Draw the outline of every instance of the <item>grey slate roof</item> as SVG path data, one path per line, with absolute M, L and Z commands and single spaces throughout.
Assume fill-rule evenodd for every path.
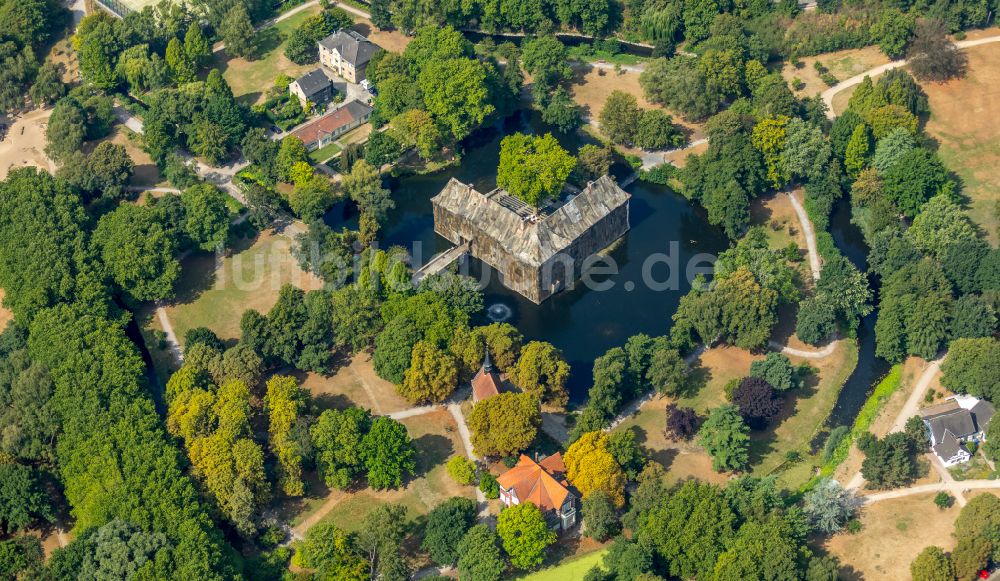
M 350 30 L 341 29 L 320 41 L 320 45 L 329 50 L 335 50 L 340 53 L 341 57 L 356 67 L 368 63 L 379 47 L 357 32 Z
M 940 443 L 944 441 L 947 433 L 949 433 L 955 438 L 962 438 L 967 437 L 977 432 L 973 418 L 969 410 L 960 409 L 925 418 L 932 432 L 933 441 Z
M 330 79 L 325 74 L 322 69 L 317 68 L 300 77 L 294 81 L 301 89 L 307 98 L 320 92 L 328 88 L 332 83 Z
M 971 408 L 971 412 L 974 418 L 974 420 L 979 431 L 985 431 L 987 425 L 996 412 L 994 406 L 988 401 L 984 400 L 980 400 L 976 405 Z
M 459 215 L 476 224 L 510 254 L 526 265 L 539 266 L 568 247 L 576 239 L 617 208 L 628 203 L 630 195 L 619 187 L 610 176 L 605 175 L 590 184 L 579 194 L 570 199 L 546 216 L 533 218 L 524 208 L 524 204 L 500 189 L 484 194 L 454 178 L 431 201 L 447 211 Z
M 958 454 L 960 450 L 964 449 L 959 441 L 951 432 L 947 432 L 942 440 L 932 448 L 934 453 L 940 458 L 944 460 L 949 460 L 953 458 Z
M 353 119 L 361 119 L 367 115 L 371 114 L 373 112 L 373 108 L 363 102 L 356 100 L 352 100 L 340 107 L 343 109 L 347 109 Z

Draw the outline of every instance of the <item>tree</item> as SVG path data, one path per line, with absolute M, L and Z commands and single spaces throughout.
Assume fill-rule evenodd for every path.
M 874 156 L 872 160 L 872 164 L 879 173 L 884 174 L 905 154 L 916 147 L 916 143 L 913 134 L 905 128 L 897 127 L 878 140 L 876 147 Z
M 477 508 L 474 500 L 456 497 L 448 500 L 432 509 L 427 517 L 421 549 L 428 552 L 434 563 L 444 566 L 454 566 L 464 554 L 458 550 L 464 538 L 475 523 L 475 519 Z
M 226 14 L 219 27 L 219 34 L 226 46 L 226 51 L 232 56 L 248 59 L 255 53 L 255 31 L 246 7 L 243 2 L 237 2 Z
M 351 407 L 342 410 L 325 410 L 310 428 L 310 434 L 315 452 L 317 466 L 327 486 L 342 490 L 348 488 L 364 467 L 361 450 L 363 437 L 369 431 L 372 419 L 369 411 L 361 408 Z
M 225 246 L 228 240 L 230 224 L 229 210 L 226 204 L 226 195 L 213 185 L 204 183 L 191 187 L 183 192 L 181 198 L 185 211 L 185 231 L 190 239 L 201 249 L 207 251 L 213 251 Z
M 564 457 L 567 478 L 581 493 L 585 498 L 598 491 L 606 493 L 614 504 L 619 508 L 624 505 L 624 488 L 626 479 L 621 467 L 608 449 L 609 435 L 601 431 L 585 433 L 568 448 Z
M 522 348 L 516 365 L 508 371 L 510 380 L 518 387 L 524 391 L 534 393 L 543 401 L 557 405 L 564 405 L 568 399 L 568 395 L 565 389 L 565 385 L 570 369 L 561 352 L 548 342 L 532 341 Z
M 926 201 L 941 191 L 949 181 L 946 169 L 936 155 L 923 148 L 915 148 L 902 155 L 884 174 L 884 191 L 887 198 L 894 202 L 907 217 L 917 216 Z
M 542 109 L 541 114 L 542 121 L 557 128 L 561 133 L 568 134 L 576 130 L 582 122 L 581 115 L 579 108 L 574 102 L 567 91 L 560 86 L 552 94 Z
M 205 66 L 212 55 L 212 49 L 211 45 L 205 36 L 199 23 L 194 23 L 189 26 L 184 38 L 184 50 L 190 62 L 194 65 L 195 69 L 199 69 Z
M 179 38 L 175 37 L 169 41 L 166 49 L 165 58 L 174 79 L 177 84 L 182 84 L 194 81 L 197 73 L 196 66 L 192 59 L 188 55 L 182 42 Z M 196 24 L 193 28 L 197 28 Z
M 872 29 L 872 34 L 876 38 L 882 53 L 893 60 L 901 58 L 905 53 L 905 49 L 910 38 L 915 19 L 913 15 L 904 13 L 897 8 L 885 8 Z
M 592 144 L 585 144 L 578 150 L 578 158 L 577 171 L 587 180 L 591 181 L 608 174 L 613 163 L 613 150 L 608 147 L 602 147 Z
M 947 357 L 941 367 L 942 371 L 941 384 L 956 393 L 965 393 L 995 401 L 1000 401 L 1000 341 L 991 338 L 957 339 L 951 343 Z
M 391 26 L 391 21 L 390 4 L 389 0 L 373 0 L 369 6 L 369 10 L 372 22 L 375 26 L 381 30 L 385 30 Z
M 131 301 L 157 300 L 173 296 L 173 286 L 179 274 L 179 264 L 174 257 L 175 245 L 162 226 L 158 223 L 152 210 L 147 207 L 125 204 L 101 218 L 94 232 L 93 240 L 111 276 Z
M 1000 499 L 990 494 L 986 494 L 973 497 L 963 508 L 955 522 L 955 537 L 959 539 L 966 538 L 983 538 L 992 544 L 991 560 L 996 561 L 1000 551 L 998 544 L 1000 540 Z
M 506 567 L 500 551 L 498 535 L 485 524 L 478 524 L 471 527 L 459 543 L 457 551 L 458 557 L 458 570 L 461 578 L 471 581 L 498 581 Z
M 869 434 L 864 435 L 858 442 L 858 447 L 866 455 L 860 470 L 871 488 L 886 489 L 898 487 L 910 483 L 916 476 L 917 468 L 914 442 L 905 432 L 896 432 L 888 435 L 881 440 Z
M 268 434 L 271 450 L 278 457 L 279 484 L 284 494 L 291 496 L 301 496 L 304 492 L 304 484 L 302 480 L 302 452 L 293 438 L 292 430 L 298 419 L 300 411 L 304 406 L 307 393 L 297 385 L 295 378 L 288 376 L 274 376 L 267 383 L 265 402 L 269 420 Z
M 364 147 L 365 155 L 365 161 L 375 168 L 380 168 L 384 165 L 390 163 L 395 162 L 403 152 L 401 143 L 393 136 L 392 132 L 386 131 L 378 131 L 371 134 Z
M 403 396 L 413 403 L 432 402 L 440 402 L 450 395 L 457 385 L 458 381 L 458 369 L 454 358 L 450 355 L 425 341 L 420 341 L 413 346 L 411 364 L 405 373 L 404 380 L 399 390 Z
M 934 546 L 930 546 L 921 551 L 910 566 L 911 576 L 914 581 L 952 581 L 955 577 L 954 569 L 949 558 L 940 547 Z
M 373 420 L 370 430 L 362 439 L 360 452 L 368 474 L 369 485 L 376 490 L 400 487 L 405 476 L 414 474 L 416 466 L 415 459 L 416 451 L 404 425 L 397 421 L 385 416 L 381 416 Z
M 1000 421 L 996 425 L 991 422 L 986 426 L 986 440 L 982 448 L 985 455 L 990 459 L 994 461 L 1000 461 Z
M 34 471 L 26 466 L 12 463 L 8 464 L 0 464 L 0 528 L 9 534 L 25 529 L 40 518 L 53 523 L 54 516 L 51 504 Z
M 781 391 L 797 388 L 800 383 L 798 376 L 789 359 L 781 353 L 771 352 L 762 360 L 758 360 L 751 363 L 750 372 L 751 376 L 763 379 L 774 388 Z
M 502 541 L 503 548 L 509 556 L 513 567 L 525 570 L 533 569 L 542 563 L 546 548 L 556 541 L 556 534 L 549 528 L 541 511 L 531 501 L 504 508 L 497 517 L 497 533 Z
M 409 572 L 402 558 L 402 549 L 401 544 L 406 533 L 406 507 L 399 504 L 383 504 L 365 516 L 361 524 L 361 529 L 355 537 L 355 543 L 361 552 L 367 556 L 370 578 L 402 581 L 409 578 Z
M 535 439 L 541 423 L 541 415 L 537 397 L 529 393 L 502 393 L 476 403 L 469 415 L 468 420 L 475 452 L 480 455 L 491 456 L 507 456 L 521 451 L 529 447 Z
M 359 160 L 352 168 L 350 174 L 346 175 L 343 181 L 345 190 L 358 205 L 361 212 L 370 216 L 379 223 L 384 220 L 388 211 L 395 207 L 395 203 L 391 198 L 391 192 L 387 189 L 382 187 L 382 181 L 377 169 L 364 160 Z
M 454 58 L 445 60 L 433 60 L 424 65 L 417 79 L 419 87 L 423 94 L 425 108 L 438 122 L 449 129 L 455 140 L 464 139 L 490 115 L 496 111 L 496 107 L 491 101 L 491 94 L 486 65 L 476 60 L 464 58 Z
M 775 517 L 763 522 L 751 521 L 742 525 L 731 543 L 715 564 L 715 579 L 792 579 L 801 578 L 801 560 L 799 556 L 800 547 L 794 538 L 792 525 L 787 518 Z
M 300 139 L 294 136 L 287 136 L 282 139 L 274 161 L 275 174 L 278 180 L 290 183 L 292 182 L 292 169 L 300 162 L 308 163 L 308 154 L 304 145 Z
M 538 37 L 529 37 L 523 44 L 521 48 L 522 60 L 525 68 L 532 76 L 535 86 L 536 94 L 546 94 L 559 83 L 572 77 L 572 71 L 568 64 L 566 48 L 555 36 L 540 36 Z
M 711 411 L 699 430 L 698 442 L 713 458 L 713 468 L 717 471 L 736 471 L 743 470 L 749 465 L 749 429 L 740 414 L 739 409 L 734 405 L 724 404 Z
M 856 177 L 866 167 L 868 163 L 871 145 L 871 139 L 870 132 L 866 124 L 860 123 L 855 128 L 847 144 L 844 160 L 844 166 L 849 176 Z M 909 132 L 903 132 L 909 137 Z
M 45 563 L 45 555 L 39 538 L 31 535 L 21 535 L 8 540 L 0 541 L 0 574 L 9 579 L 30 578 L 34 576 L 39 576 L 46 571 Z M 50 571 L 56 568 L 60 551 L 58 548 L 48 566 Z M 68 572 L 67 579 L 72 578 L 77 573 L 78 567 Z
M 593 493 L 582 501 L 582 516 L 586 525 L 584 534 L 600 542 L 604 541 L 618 533 L 621 527 L 616 513 L 616 509 L 613 499 L 606 492 L 599 490 Z
M 680 129 L 674 124 L 671 116 L 660 109 L 652 109 L 643 112 L 640 118 L 638 126 L 634 136 L 634 144 L 643 149 L 652 150 L 666 149 L 683 145 L 686 140 Z
M 401 142 L 416 148 L 418 153 L 423 160 L 430 160 L 440 149 L 444 143 L 444 137 L 440 128 L 428 112 L 421 109 L 410 109 L 395 117 L 392 121 L 392 130 L 398 135 Z
M 449 476 L 457 483 L 463 485 L 469 485 L 475 483 L 476 473 L 476 468 L 474 463 L 463 456 L 456 455 L 451 458 L 446 465 Z
M 826 535 L 831 535 L 841 530 L 856 514 L 862 503 L 853 492 L 844 489 L 835 479 L 825 478 L 806 494 L 803 511 L 810 520 L 814 530 Z
M 760 151 L 763 156 L 768 178 L 772 186 L 777 189 L 781 188 L 790 178 L 790 171 L 783 155 L 785 147 L 787 128 L 789 121 L 788 116 L 774 116 L 763 119 L 754 126 L 752 133 L 752 143 Z
M 988 565 L 992 548 L 990 541 L 981 537 L 967 537 L 963 536 L 958 539 L 957 545 L 950 555 L 956 578 L 960 581 L 972 581 L 978 578 L 981 571 Z
M 614 144 L 631 144 L 641 123 L 643 112 L 639 107 L 635 96 L 615 89 L 608 97 L 599 115 L 601 131 Z
M 940 509 L 944 510 L 951 507 L 954 503 L 954 497 L 946 491 L 940 491 L 935 495 L 934 500 L 935 505 Z
M 72 153 L 80 150 L 86 135 L 86 113 L 78 101 L 71 97 L 66 97 L 57 102 L 49 118 L 46 130 L 46 154 L 54 160 L 58 161 L 64 159 Z
M 732 395 L 732 402 L 739 408 L 741 416 L 751 429 L 764 429 L 780 411 L 783 403 L 776 395 L 772 386 L 765 380 L 759 377 L 744 377 L 739 383 Z
M 792 118 L 786 128 L 784 148 L 782 152 L 782 161 L 791 176 L 806 180 L 818 181 L 828 172 L 832 155 L 831 147 L 821 128 L 815 124 L 798 118 Z
M 135 164 L 124 146 L 105 141 L 98 144 L 90 155 L 86 155 L 81 152 L 74 152 L 65 157 L 62 166 L 57 172 L 57 176 L 77 187 L 91 197 L 103 196 L 107 198 L 122 198 L 127 185 L 133 174 Z
M 360 581 L 368 578 L 369 568 L 365 560 L 352 545 L 349 535 L 332 523 L 322 522 L 309 529 L 302 546 L 302 560 L 303 564 L 330 579 L 343 579 L 347 581 Z
M 60 64 L 50 61 L 45 61 L 39 70 L 34 82 L 29 91 L 29 95 L 31 99 L 35 104 L 43 106 L 53 105 L 63 97 L 66 93 L 66 85 L 61 81 L 62 67 Z
M 535 208 L 542 208 L 548 200 L 559 195 L 566 180 L 576 164 L 576 160 L 565 150 L 550 133 L 540 137 L 516 133 L 504 138 L 501 142 L 500 159 L 497 178 L 497 185 Z
M 679 407 L 674 403 L 670 403 L 666 408 L 666 426 L 665 430 L 668 436 L 678 439 L 687 440 L 694 436 L 698 432 L 699 419 L 697 414 L 693 408 L 687 407 Z
M 737 517 L 721 490 L 716 486 L 691 479 L 684 482 L 673 489 L 670 494 L 661 496 L 641 520 L 635 537 L 640 545 L 650 547 L 667 566 L 667 572 L 672 576 L 686 579 L 701 578 L 706 579 L 711 578 L 717 560 L 734 538 L 738 524 Z M 733 416 L 738 420 L 738 416 L 733 410 Z
M 930 256 L 941 257 L 949 245 L 978 240 L 976 229 L 969 217 L 949 195 L 941 193 L 931 198 L 923 207 L 920 212 L 914 219 L 911 227 L 906 231 L 906 235 L 917 249 Z
M 965 75 L 968 59 L 966 54 L 959 50 L 947 37 L 949 31 L 947 25 L 943 21 L 935 19 L 926 19 L 918 22 L 915 28 L 914 35 L 907 52 L 907 57 L 910 69 L 916 78 L 925 81 L 941 82 Z
M 155 576 L 164 575 L 164 564 L 171 549 L 165 536 L 161 533 L 147 532 L 119 518 L 115 518 L 100 527 L 87 540 L 89 546 L 80 566 L 79 577 L 94 579 L 128 578 L 145 574 Z

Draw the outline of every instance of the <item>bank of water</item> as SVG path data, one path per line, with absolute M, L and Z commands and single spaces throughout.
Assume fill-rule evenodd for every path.
M 668 189 L 637 181 L 625 189 L 632 195 L 630 206 L 631 231 L 606 253 L 618 272 L 592 277 L 595 284 L 588 288 L 578 282 L 574 290 L 565 291 L 537 306 L 500 285 L 491 268 L 474 259 L 469 261 L 468 273 L 486 280 L 484 322 L 503 319 L 517 326 L 527 339 L 549 341 L 563 351 L 572 368 L 569 385 L 573 402 L 582 401 L 590 384 L 593 360 L 611 348 L 623 345 L 629 337 L 638 333 L 666 335 L 681 297 L 689 291 L 688 266 L 700 266 L 709 273 L 715 256 L 729 245 L 724 232 L 708 224 L 704 211 Z M 445 250 L 451 244 L 434 233 L 430 200 L 453 176 L 486 192 L 494 187 L 501 137 L 516 131 L 529 132 L 545 131 L 538 121 L 524 112 L 491 129 L 480 132 L 466 141 L 461 165 L 429 175 L 403 177 L 390 183 L 397 206 L 391 213 L 380 237 L 382 245 L 402 245 L 412 252 L 415 264 L 425 264 L 435 253 Z M 577 137 L 561 138 L 565 147 L 573 151 L 581 145 Z M 353 218 L 338 211 L 327 221 L 336 224 Z M 644 281 L 644 277 L 661 284 L 651 285 Z
M 891 369 L 891 363 L 875 355 L 875 334 L 874 329 L 878 314 L 875 310 L 863 319 L 858 331 L 859 356 L 857 366 L 843 387 L 828 422 L 831 427 L 842 425 L 851 426 L 871 391 Z M 838 248 L 856 267 L 863 271 L 867 270 L 867 256 L 869 250 L 859 229 L 850 222 L 850 207 L 848 201 L 842 199 L 836 206 L 831 217 L 830 231 Z M 870 283 L 877 296 L 877 277 L 870 276 Z

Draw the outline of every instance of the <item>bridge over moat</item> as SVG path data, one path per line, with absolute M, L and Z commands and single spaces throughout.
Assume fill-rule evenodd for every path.
M 471 251 L 471 242 L 465 242 L 465 243 L 455 246 L 434 256 L 430 261 L 414 272 L 411 278 L 411 282 L 415 286 L 419 285 L 422 280 L 441 272 L 451 264 Z

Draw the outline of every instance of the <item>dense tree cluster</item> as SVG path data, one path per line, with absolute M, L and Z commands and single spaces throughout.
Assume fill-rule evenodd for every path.
M 61 80 L 52 78 L 50 65 L 40 65 L 38 56 L 42 55 L 49 41 L 69 20 L 69 12 L 63 3 L 47 0 L 31 0 L 27 2 L 7 0 L 0 2 L 0 70 L 0 114 L 16 111 L 25 106 L 25 95 L 29 94 L 36 105 L 50 101 L 50 89 L 43 87 L 47 84 L 57 86 L 56 93 L 61 92 Z

